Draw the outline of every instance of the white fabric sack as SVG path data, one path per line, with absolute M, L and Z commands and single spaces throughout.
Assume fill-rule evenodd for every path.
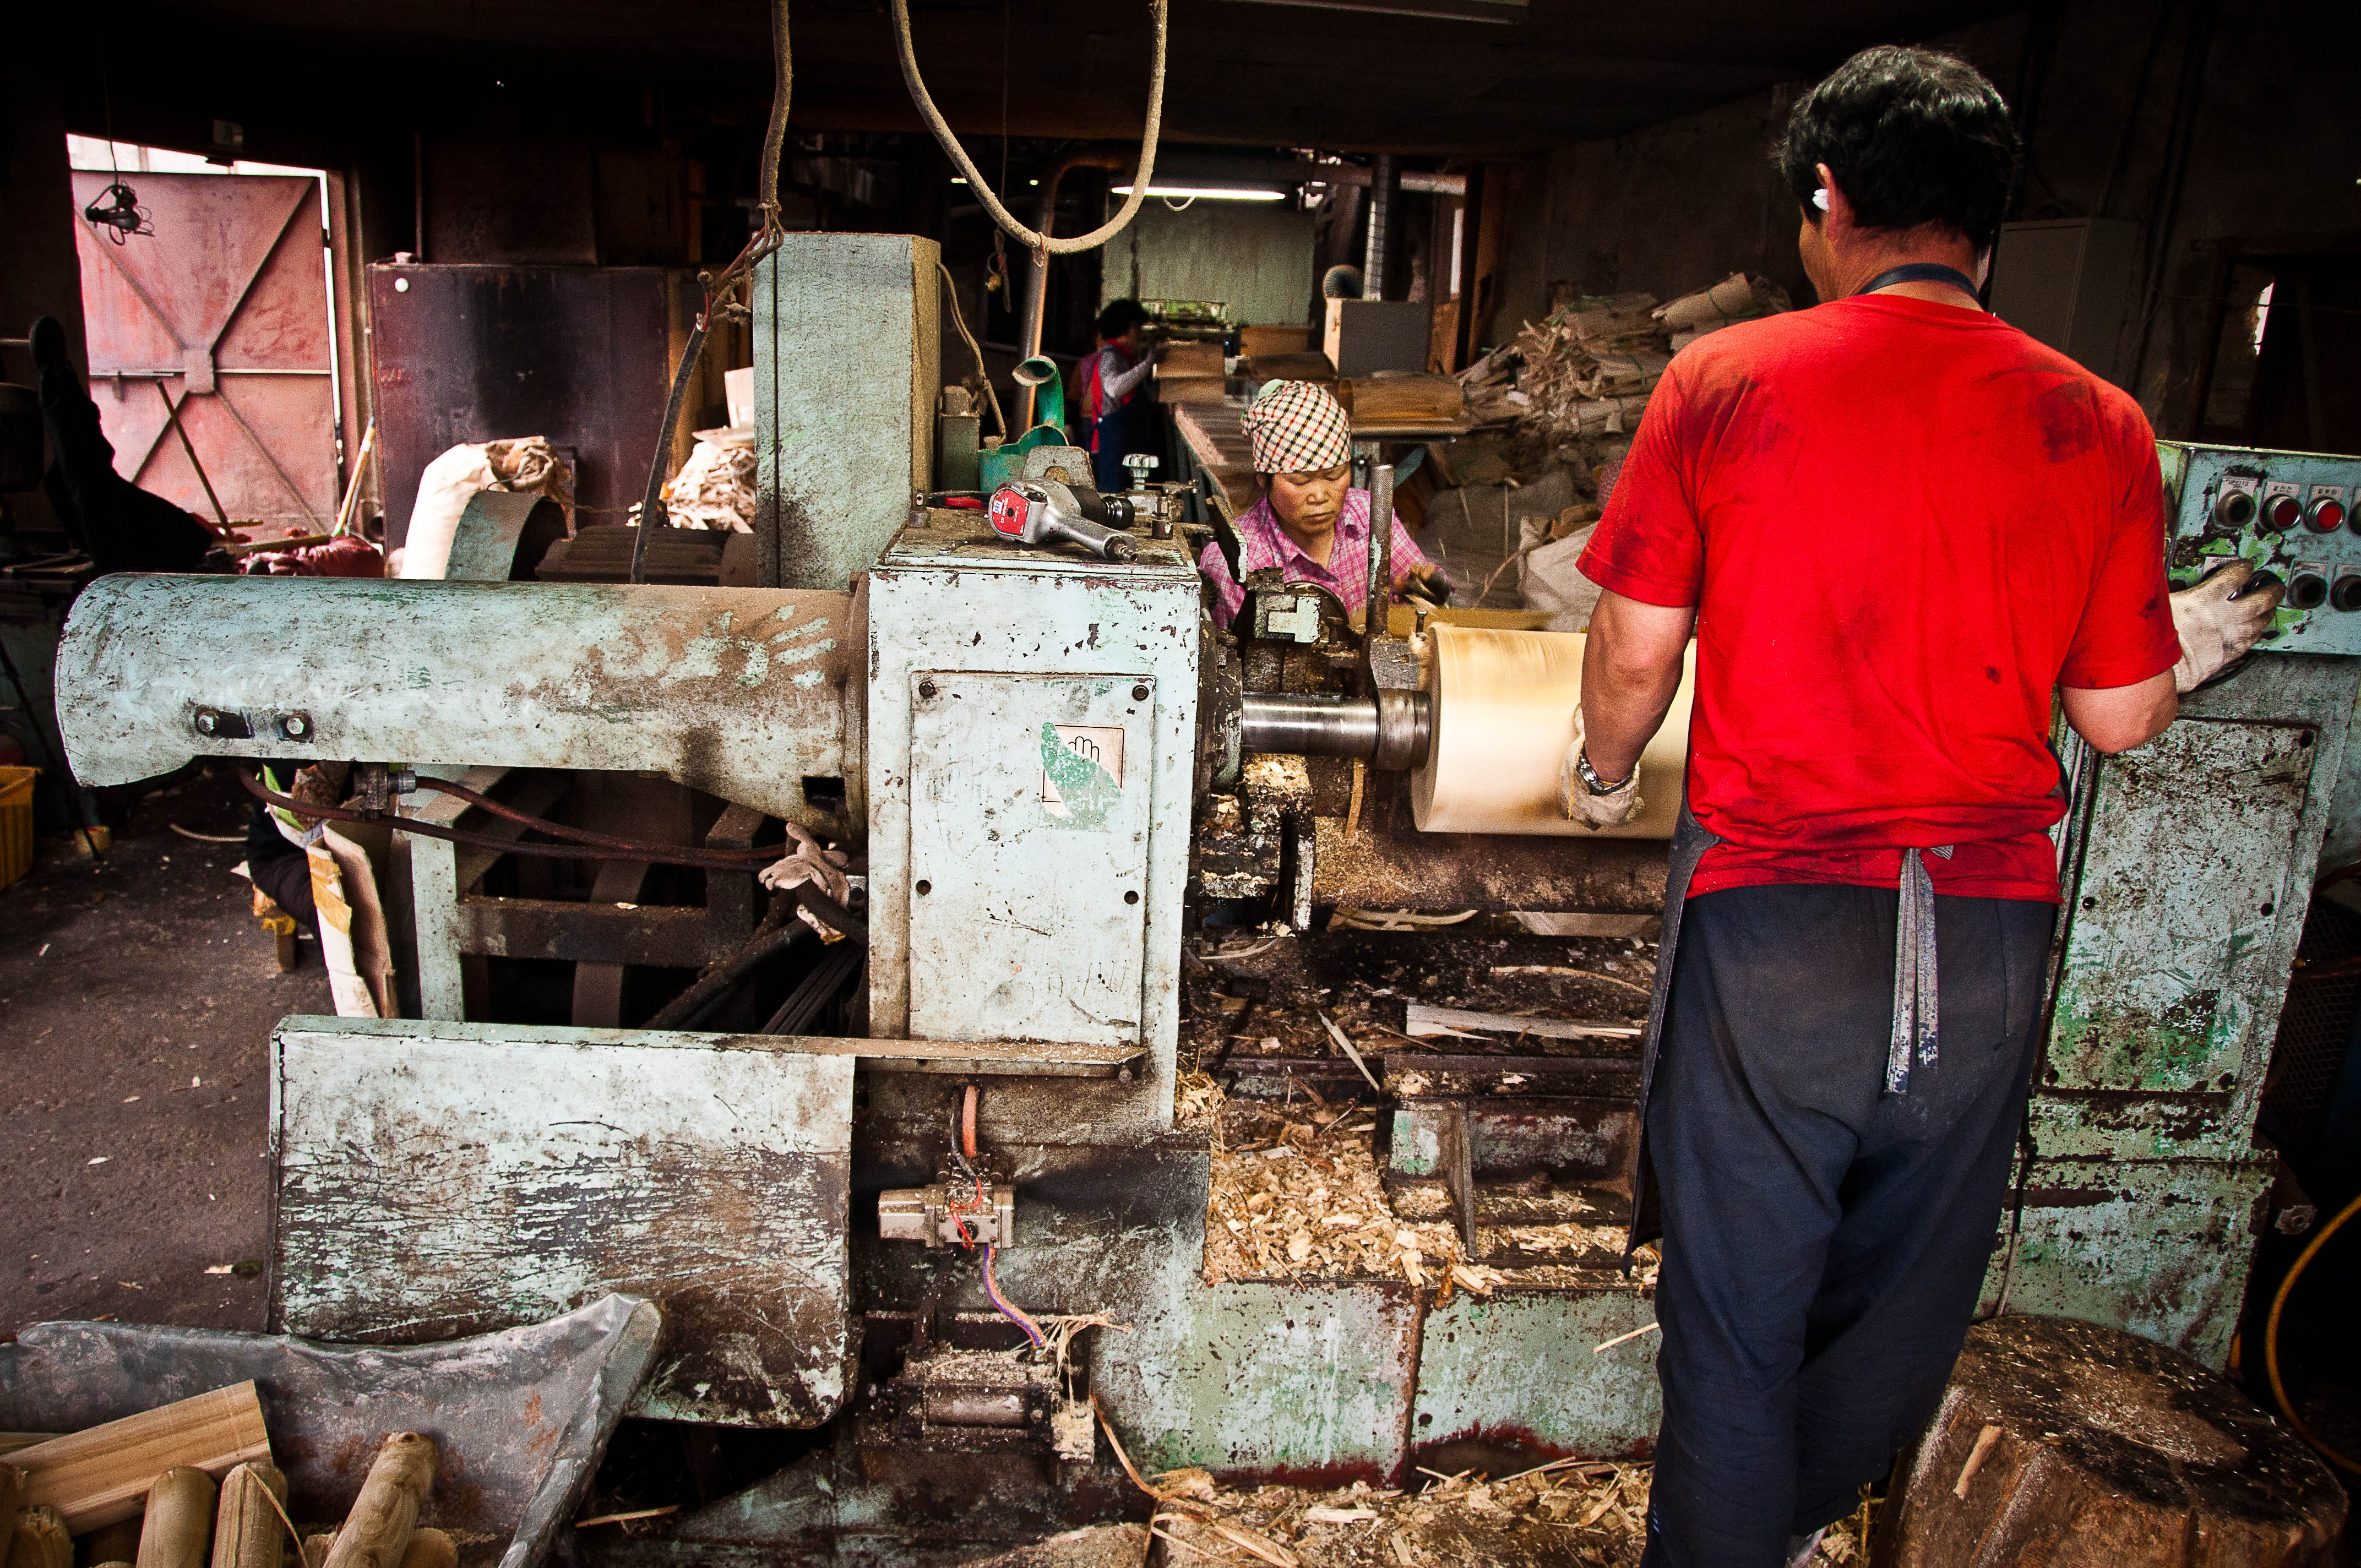
M 451 545 L 463 511 L 475 495 L 498 482 L 482 443 L 456 445 L 429 463 L 422 472 L 415 503 L 401 554 L 398 574 L 401 578 L 440 580 L 445 576 Z
M 1545 629 L 1554 631 L 1586 631 L 1603 588 L 1582 575 L 1576 565 L 1598 526 L 1593 522 L 1561 540 L 1538 545 L 1520 560 L 1520 587 L 1526 609 L 1548 612 L 1554 617 Z M 1525 519 L 1526 543 L 1546 536 L 1552 520 L 1544 518 Z

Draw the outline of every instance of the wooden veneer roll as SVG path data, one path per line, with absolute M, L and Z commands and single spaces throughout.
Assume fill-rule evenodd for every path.
M 1559 805 L 1558 775 L 1573 734 L 1573 711 L 1578 700 L 1585 634 L 1498 630 L 1432 624 L 1425 685 L 1433 700 L 1433 740 L 1427 762 L 1411 776 L 1414 819 L 1422 831 L 1587 837 L 1593 830 L 1565 817 Z M 1686 759 L 1696 653 L 1692 644 L 1686 660 L 1683 679 L 1664 722 L 1642 756 L 1642 813 L 1631 825 L 1599 833 L 1611 838 L 1669 839 L 1678 814 Z

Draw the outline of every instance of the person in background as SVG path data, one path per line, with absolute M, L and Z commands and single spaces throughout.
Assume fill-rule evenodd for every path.
M 1159 445 L 1155 400 L 1142 388 L 1156 361 L 1156 352 L 1143 348 L 1140 332 L 1149 316 L 1137 301 L 1126 298 L 1114 301 L 1102 311 L 1095 324 L 1100 345 L 1084 364 L 1080 378 L 1080 405 L 1098 490 L 1110 494 L 1128 488 L 1131 481 L 1123 458 L 1136 452 L 1155 452 Z
M 1261 498 L 1235 521 L 1240 545 L 1238 573 L 1281 568 L 1287 580 L 1314 584 L 1335 593 L 1348 613 L 1362 609 L 1367 598 L 1367 561 L 1371 521 L 1368 492 L 1350 487 L 1351 444 L 1349 417 L 1327 389 L 1311 381 L 1269 382 L 1247 410 L 1244 421 Z M 1420 550 L 1396 514 L 1392 519 L 1391 573 L 1395 599 L 1410 587 L 1434 604 L 1446 600 L 1449 584 Z M 1208 543 L 1200 557 L 1201 573 L 1213 591 L 1215 626 L 1230 627 L 1244 601 L 1244 589 L 1216 544 Z

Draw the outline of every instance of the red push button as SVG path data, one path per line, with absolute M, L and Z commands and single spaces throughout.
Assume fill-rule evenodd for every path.
M 2263 504 L 2263 523 L 2267 529 L 2276 532 L 2283 532 L 2292 529 L 2303 516 L 2303 506 L 2295 495 L 2282 493 L 2269 497 Z

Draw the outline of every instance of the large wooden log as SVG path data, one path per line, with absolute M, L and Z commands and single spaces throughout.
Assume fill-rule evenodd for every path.
M 181 1465 L 201 1470 L 217 1480 L 239 1463 L 270 1460 L 269 1440 L 255 1386 L 250 1380 L 16 1451 L 7 1461 L 25 1473 L 24 1504 L 54 1508 L 75 1536 L 141 1513 L 149 1485 L 166 1471 Z
M 2323 1462 L 2253 1402 L 2188 1356 L 2135 1336 L 2073 1321 L 2007 1316 L 1971 1330 L 1938 1412 L 1904 1470 L 1905 1483 L 1880 1519 L 1878 1562 L 1903 1568 L 2300 1568 L 2327 1563 L 2344 1525 L 2346 1499 Z

